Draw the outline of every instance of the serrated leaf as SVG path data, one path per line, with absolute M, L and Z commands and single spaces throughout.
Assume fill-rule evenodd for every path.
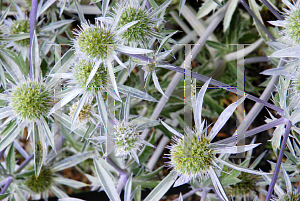
M 69 179 L 61 177 L 55 177 L 53 180 L 58 183 L 69 186 L 70 187 L 77 189 L 82 188 L 87 186 L 88 185 L 82 182 L 71 179 Z
M 89 158 L 92 158 L 94 154 L 93 155 L 93 151 L 89 152 L 83 153 L 81 153 L 74 155 L 70 157 L 66 158 L 61 161 L 58 162 L 52 166 L 52 170 L 56 172 L 56 171 L 60 171 L 70 167 L 72 167 L 84 161 Z

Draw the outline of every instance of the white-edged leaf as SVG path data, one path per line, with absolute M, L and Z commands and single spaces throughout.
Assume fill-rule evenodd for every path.
M 53 22 L 46 26 L 40 29 L 42 30 L 39 31 L 43 32 L 52 31 L 63 26 L 71 23 L 75 21 L 73 20 L 58 20 L 60 21 Z
M 218 119 L 215 123 L 215 124 L 211 130 L 209 134 L 208 139 L 211 141 L 218 133 L 230 117 L 238 106 L 245 100 L 246 96 L 243 97 L 238 100 L 238 101 L 231 104 L 222 112 Z
M 131 95 L 132 96 L 149 101 L 155 102 L 159 102 L 157 100 L 148 94 L 132 87 L 126 86 L 118 83 L 117 85 L 120 92 L 124 94 L 128 94 L 129 90 Z
M 49 127 L 46 121 L 43 116 L 42 116 L 40 120 L 45 133 L 47 137 L 51 147 L 52 147 L 53 150 L 55 150 L 54 136 L 53 135 L 49 128 Z
M 209 167 L 209 174 L 210 176 L 215 189 L 221 198 L 222 198 L 226 201 L 230 201 L 229 200 L 222 185 L 219 180 L 219 179 L 214 170 L 212 167 Z
M 240 171 L 250 173 L 250 174 L 263 175 L 271 174 L 272 173 L 267 173 L 260 171 L 255 170 L 243 167 L 240 166 L 229 162 L 227 162 L 221 159 L 217 159 L 217 162 L 219 162 L 227 166 Z
M 140 48 L 136 48 L 128 46 L 118 45 L 116 45 L 116 50 L 117 50 L 124 53 L 133 54 L 145 54 L 153 52 L 153 50 L 151 50 Z
M 130 107 L 130 90 L 129 93 L 127 95 L 126 100 L 124 106 L 124 119 L 127 123 L 129 119 Z
M 184 136 L 180 133 L 178 132 L 167 124 L 162 121 L 160 122 L 172 133 L 178 137 L 183 138 Z
M 94 155 L 93 151 L 89 151 L 91 152 L 81 153 L 77 154 L 70 157 L 66 158 L 61 161 L 60 161 L 53 165 L 52 170 L 56 172 L 56 171 L 60 171 L 70 167 L 72 167 L 84 161 L 89 158 L 92 158 Z
M 61 199 L 62 198 L 68 198 L 69 196 L 64 192 L 54 185 L 51 185 L 50 189 L 54 194 L 55 196 Z
M 63 113 L 62 113 L 58 115 L 55 115 L 54 118 L 59 121 L 67 128 L 78 135 L 82 137 L 85 133 L 87 131 L 83 128 L 82 127 L 74 130 L 71 129 L 71 125 L 72 119 L 67 115 Z
M 75 4 L 75 6 L 77 10 L 79 18 L 82 23 L 86 22 L 85 21 L 84 15 L 80 4 L 79 4 L 77 0 L 73 0 Z
M 185 184 L 191 180 L 191 179 L 185 176 L 180 176 L 176 181 L 174 185 L 173 186 L 173 187 L 177 187 L 182 185 Z
M 14 60 L 1 50 L 0 53 L 0 60 L 2 64 L 11 77 L 13 78 L 16 83 L 20 82 L 21 81 L 25 81 L 25 79 L 19 67 Z
M 84 89 L 82 88 L 75 88 L 75 89 L 62 99 L 54 105 L 54 106 L 50 111 L 48 115 L 52 114 L 53 113 L 59 109 L 61 108 L 72 100 L 78 95 L 84 91 Z
M 86 82 L 86 88 L 88 86 L 91 80 L 92 80 L 96 73 L 102 61 L 101 60 L 97 60 L 94 64 L 93 69 L 92 69 L 88 78 Z
M 140 165 L 138 156 L 137 155 L 135 151 L 131 151 L 133 152 L 130 152 L 132 157 L 138 165 Z
M 45 136 L 43 130 L 43 129 L 40 123 L 37 123 L 37 125 L 33 124 L 32 137 L 33 135 L 34 158 L 34 162 L 35 176 L 38 177 L 43 166 L 46 154 L 46 145 Z
M 0 19 L 0 27 L 6 17 L 10 9 L 10 5 L 9 8 L 8 6 L 2 15 Z
M 98 91 L 96 97 L 98 109 L 98 111 L 102 120 L 104 125 L 107 125 L 107 118 L 108 118 L 106 105 L 105 105 L 102 95 L 100 91 Z
M 179 31 L 176 31 L 172 33 L 165 37 L 161 42 L 159 47 L 156 52 L 156 54 L 158 54 L 167 42 L 172 36 L 178 32 Z
M 269 150 L 267 150 L 265 151 L 258 156 L 252 163 L 249 168 L 252 169 L 254 169 L 260 162 L 267 152 Z
M 156 8 L 149 14 L 149 18 L 151 18 L 157 15 L 162 12 L 162 11 L 168 7 L 168 6 L 172 1 L 173 0 L 168 0 L 166 1 L 157 8 Z
M 285 194 L 283 190 L 277 185 L 279 184 L 275 184 L 274 190 L 277 195 L 281 198 L 283 198 Z M 270 177 L 266 175 L 262 175 L 265 181 L 269 184 L 271 184 L 271 178 Z
M 32 71 L 34 73 L 34 77 L 37 78 L 40 74 L 40 59 L 39 48 L 38 41 L 35 30 L 34 32 L 32 42 L 31 55 Z
M 3 134 L 4 131 L 8 131 L 6 135 L 2 138 L 1 137 L 0 146 L 0 151 L 4 150 L 4 148 L 5 148 L 10 144 L 11 144 L 21 131 L 22 130 L 24 129 L 25 123 L 26 122 L 22 122 L 22 123 L 18 125 L 17 123 L 14 125 L 9 126 L 8 130 L 4 130 L 1 134 Z
M 284 67 L 277 67 L 279 68 L 274 68 L 265 70 L 259 74 L 268 75 L 287 75 L 289 74 L 285 69 Z
M 160 124 L 161 120 L 154 120 L 156 121 L 151 121 L 140 125 L 135 129 L 139 130 L 143 130 L 147 128 L 155 126 Z
M 37 20 L 39 16 L 43 13 L 55 2 L 57 1 L 55 0 L 47 0 L 46 2 L 45 0 L 45 4 L 41 7 L 43 8 L 37 10 Z
M 62 198 L 57 200 L 60 201 L 86 201 L 78 198 L 74 198 L 68 197 L 70 198 Z
M 181 11 L 182 11 L 184 4 L 185 6 L 186 0 L 180 0 L 179 7 L 179 17 L 181 15 Z
M 70 187 L 77 189 L 88 186 L 88 185 L 82 182 L 71 179 L 69 179 L 62 177 L 54 177 L 53 180 L 58 183 L 69 186 Z
M 200 131 L 201 125 L 202 111 L 203 99 L 206 91 L 211 80 L 211 77 L 209 80 L 205 82 L 205 83 L 201 88 L 201 89 L 198 94 L 196 102 L 196 108 L 194 108 L 195 110 L 194 116 L 195 120 L 195 124 L 196 128 Z
M 110 55 L 107 62 L 108 69 L 107 67 L 108 71 L 108 72 L 110 79 L 111 83 L 113 87 L 115 95 L 120 99 L 121 99 L 119 93 L 118 88 L 117 86 L 115 77 L 114 72 L 114 67 L 112 65 Z
M 137 21 L 133 21 L 131 22 L 126 24 L 119 29 L 116 33 L 116 35 L 122 34 L 124 32 L 129 28 L 139 22 L 139 20 L 135 20 Z
M 216 9 L 218 6 L 219 5 L 212 0 L 208 0 L 204 2 L 200 8 L 196 16 L 198 20 L 199 19 L 200 19 L 207 15 L 212 11 Z
M 106 15 L 109 4 L 109 1 L 111 0 L 103 0 L 102 3 L 102 16 L 105 17 Z
M 94 162 L 96 173 L 100 182 L 101 182 L 102 186 L 105 191 L 105 192 L 108 196 L 110 200 L 115 201 L 121 201 L 121 200 L 117 191 L 115 187 L 111 178 L 107 172 L 103 167 L 97 160 L 98 159 L 94 158 Z
M 156 89 L 164 96 L 168 99 L 168 98 L 165 94 L 161 88 L 159 83 L 158 78 L 155 71 L 153 71 L 152 74 L 153 81 Z
M 291 47 L 280 50 L 277 51 L 270 55 L 269 57 L 299 57 L 300 53 L 300 47 L 298 46 L 296 47 Z
M 290 178 L 289 177 L 289 176 L 283 166 L 281 167 L 282 169 L 286 185 L 287 191 L 288 194 L 292 193 L 293 189 Z
M 131 201 L 131 197 L 132 183 L 132 174 L 128 179 L 125 186 L 124 201 Z
M 256 2 L 255 0 L 249 0 L 249 4 L 251 9 L 253 12 L 263 25 L 264 25 L 264 23 L 261 16 L 259 9 L 259 7 Z M 260 35 L 266 43 L 268 40 L 266 33 L 263 30 L 258 24 L 255 19 L 254 21 L 256 28 L 258 31 Z
M 175 171 L 171 171 L 160 183 L 156 186 L 144 200 L 145 201 L 159 201 L 169 189 L 173 184 L 175 181 L 177 177 Z
M 235 10 L 236 10 L 237 4 L 238 4 L 238 0 L 231 0 L 231 1 L 228 6 L 228 10 L 227 8 L 223 23 L 223 31 L 226 32 L 229 27 L 231 20 Z
M 6 161 L 6 170 L 9 172 L 7 173 L 13 174 L 13 171 L 14 173 L 16 163 L 15 158 L 14 148 L 14 144 L 13 142 L 10 148 L 6 158 L 5 157 Z

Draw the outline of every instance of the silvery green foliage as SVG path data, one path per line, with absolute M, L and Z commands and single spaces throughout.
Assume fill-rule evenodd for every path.
M 165 92 L 168 73 L 160 77 L 162 68 L 179 69 L 176 65 L 167 63 L 167 58 L 174 55 L 173 51 L 177 41 L 171 38 L 179 31 L 166 29 L 165 15 L 173 0 L 168 0 L 158 4 L 153 0 L 146 1 L 128 0 L 115 4 L 108 0 L 92 1 L 101 11 L 101 16 L 96 18 L 94 24 L 86 20 L 79 0 L 45 1 L 41 0 L 37 5 L 36 29 L 33 34 L 31 48 L 29 43 L 30 39 L 29 4 L 22 8 L 11 0 L 10 3 L 17 13 L 14 20 L 7 17 L 10 7 L 5 10 L 0 19 L 1 36 L 0 45 L 0 76 L 1 80 L 0 97 L 0 159 L 5 158 L 0 164 L 0 199 L 11 200 L 22 200 L 48 198 L 50 192 L 63 201 L 80 201 L 76 198 L 69 198 L 62 185 L 77 189 L 88 186 L 86 183 L 65 178 L 61 174 L 63 170 L 74 167 L 91 182 L 91 190 L 104 190 L 110 200 L 140 201 L 143 189 L 149 188 L 153 189 L 144 200 L 149 201 L 159 201 L 170 188 L 189 183 L 194 189 L 190 191 L 201 196 L 201 200 L 258 200 L 255 190 L 265 193 L 259 186 L 271 182 L 271 178 L 264 172 L 254 169 L 264 156 L 265 151 L 250 163 L 252 150 L 260 144 L 254 144 L 254 140 L 248 145 L 238 146 L 213 141 L 228 120 L 246 97 L 242 98 L 228 106 L 219 116 L 210 131 L 202 118 L 203 114 L 204 96 L 210 83 L 217 82 L 208 78 L 196 97 L 196 85 L 194 80 L 191 104 L 195 128 L 184 127 L 184 134 L 163 121 L 149 116 L 157 111 L 152 107 L 161 98 L 160 103 L 170 98 L 181 99 L 177 95 L 167 97 Z M 299 199 L 299 195 L 292 185 L 299 173 L 300 159 L 300 131 L 298 127 L 300 113 L 299 96 L 299 32 L 299 6 L 283 0 L 290 10 L 285 9 L 285 20 L 272 21 L 271 24 L 283 27 L 281 42 L 272 42 L 268 44 L 276 50 L 269 57 L 292 57 L 285 66 L 263 72 L 267 75 L 280 75 L 277 91 L 273 98 L 275 106 L 284 111 L 281 115 L 284 119 L 292 122 L 291 135 L 293 139 L 287 139 L 286 161 L 282 164 L 280 181 L 285 180 L 284 185 L 275 185 L 275 195 L 272 200 L 288 200 Z M 172 169 L 165 177 L 161 177 L 163 166 L 152 171 L 146 168 L 149 160 L 156 154 L 154 144 L 164 148 L 156 136 L 160 128 L 173 141 L 169 148 L 170 152 L 166 166 Z M 229 7 L 224 14 L 223 31 L 231 33 L 230 27 L 237 9 L 238 0 L 227 1 L 208 0 L 201 7 L 197 15 L 200 19 L 217 9 Z M 214 12 L 205 22 L 194 20 L 191 24 L 203 39 L 208 30 L 199 30 L 199 23 L 211 28 L 215 19 L 220 19 L 219 12 Z M 281 124 L 276 126 L 271 141 L 275 153 L 280 147 L 285 127 Z M 76 9 L 80 25 L 71 32 L 71 24 L 74 20 L 64 20 L 64 11 L 68 15 L 72 7 Z M 245 160 L 235 163 L 230 158 L 230 154 L 247 152 Z M 53 43 L 68 43 L 62 49 L 64 53 L 60 58 L 60 53 L 52 53 Z M 208 43 L 218 50 L 232 51 L 217 41 Z M 258 4 L 251 0 L 249 5 L 256 15 L 261 18 Z M 26 137 L 31 146 L 25 150 L 20 142 L 21 135 Z M 179 13 L 186 14 L 185 0 L 179 0 Z M 139 71 L 141 79 L 136 82 L 136 66 L 140 67 Z M 259 33 L 266 40 L 265 34 L 255 21 Z M 178 121 L 185 112 L 173 110 L 178 116 Z M 190 29 L 182 21 L 178 21 L 185 31 Z M 270 113 L 271 119 L 265 120 L 268 124 L 277 119 Z M 148 138 L 144 134 L 148 129 L 154 131 Z M 172 115 L 168 112 L 160 114 L 163 118 Z M 207 59 L 207 55 L 201 55 L 200 60 Z M 21 164 L 19 154 L 25 159 Z M 124 188 L 124 198 L 119 197 Z M 187 195 L 180 194 L 179 201 Z M 266 182 L 259 181 L 262 175 Z M 272 167 L 277 165 L 271 162 Z

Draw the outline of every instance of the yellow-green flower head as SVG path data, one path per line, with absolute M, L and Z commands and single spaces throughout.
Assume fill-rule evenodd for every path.
M 145 2 L 141 6 L 138 1 L 133 0 L 129 0 L 123 7 L 121 16 L 117 27 L 121 27 L 131 22 L 138 21 L 137 23 L 130 27 L 120 35 L 120 37 L 124 44 L 128 44 L 136 46 L 139 44 L 143 47 L 146 47 L 149 41 L 153 35 L 158 35 L 156 25 L 157 22 L 163 19 L 158 19 L 150 14 L 151 10 L 147 10 Z M 117 16 L 121 9 L 119 9 L 113 8 L 112 18 Z M 117 4 L 117 8 L 122 6 Z
M 41 117 L 45 117 L 53 106 L 53 97 L 51 91 L 44 85 L 46 84 L 30 80 L 24 83 L 21 83 L 11 90 L 9 105 L 15 114 L 19 119 L 33 121 Z
M 80 29 L 81 30 L 77 30 L 73 33 L 76 35 L 74 42 L 75 51 L 77 56 L 82 59 L 88 59 L 93 61 L 100 60 L 104 60 L 106 59 L 109 52 L 113 47 L 115 44 L 115 36 L 114 34 L 109 28 L 106 24 L 96 21 L 96 25 L 92 25 L 88 23 L 82 23 Z
M 73 70 L 74 82 L 81 87 L 85 87 L 89 90 L 98 90 L 105 89 L 107 85 L 107 70 L 104 65 L 105 64 L 101 63 L 96 73 L 90 82 L 87 87 L 86 86 L 86 84 L 91 72 L 94 67 L 94 62 L 91 61 L 86 59 L 82 59 L 75 63 Z
M 51 170 L 46 168 L 43 168 L 37 178 L 34 174 L 28 177 L 24 184 L 31 190 L 35 193 L 37 194 L 45 192 L 50 188 L 53 183 L 53 178 L 54 176 Z
M 118 122 L 114 129 L 114 134 L 115 152 L 117 156 L 126 156 L 131 154 L 131 153 L 136 151 L 140 145 L 143 145 L 138 141 L 140 141 L 140 137 L 139 132 L 137 129 L 138 125 L 133 122 L 128 122 L 124 120 Z
M 190 179 L 194 179 L 199 176 L 200 178 L 208 176 L 209 167 L 213 167 L 212 161 L 216 158 L 213 150 L 209 147 L 210 141 L 203 135 L 199 135 L 194 131 L 188 128 L 186 130 L 186 135 L 184 135 L 182 139 L 175 137 L 173 139 L 175 143 L 168 147 L 170 149 L 170 153 L 169 157 L 170 161 L 168 164 L 168 166 L 173 168 L 177 173 L 177 174 Z
M 90 103 L 85 103 L 78 116 L 78 119 L 80 123 L 84 123 L 90 120 L 91 115 L 92 105 L 88 104 Z M 70 113 L 69 113 L 71 117 L 73 117 L 76 109 L 78 105 L 78 102 L 74 103 L 70 109 Z
M 258 180 L 258 176 L 256 175 L 244 172 L 241 172 L 241 173 L 238 177 L 241 181 L 235 184 L 230 186 L 232 188 L 228 189 L 227 190 L 228 194 L 234 197 L 240 197 L 238 198 L 245 197 L 245 196 L 249 198 L 251 197 L 251 193 L 255 194 L 255 191 L 258 190 L 258 185 L 257 187 L 256 183 Z
M 300 7 L 292 4 L 287 0 L 283 0 L 283 3 L 291 10 L 288 10 L 284 8 L 283 9 L 285 12 L 285 20 L 269 21 L 272 25 L 279 26 L 284 28 L 283 30 L 279 32 L 280 35 L 284 35 L 280 38 L 280 41 L 289 45 L 291 44 L 294 45 L 300 45 L 300 31 L 299 33 L 300 25 Z

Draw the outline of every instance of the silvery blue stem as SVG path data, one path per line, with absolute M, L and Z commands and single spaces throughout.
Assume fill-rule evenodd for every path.
M 120 175 L 117 186 L 117 191 L 120 196 L 120 194 L 123 188 L 126 184 L 128 177 L 126 173 L 120 173 Z
M 147 0 L 146 3 L 147 10 L 150 10 L 151 7 L 150 6 L 149 0 Z
M 206 201 L 208 191 L 205 189 L 203 189 L 201 199 L 200 201 Z
M 249 130 L 250 131 L 245 131 L 245 130 L 241 133 L 235 136 L 235 135 L 222 140 L 215 142 L 218 144 L 227 144 L 231 143 L 235 141 L 238 141 L 245 138 L 250 137 L 256 134 L 264 131 L 279 125 L 285 123 L 286 123 L 287 120 L 283 117 L 279 119 L 277 119 L 271 122 L 253 129 Z M 244 134 L 244 135 L 241 134 L 245 133 Z M 245 129 L 247 129 L 246 127 Z
M 183 195 L 182 196 L 183 200 L 195 194 L 196 192 L 201 190 L 202 188 L 196 188 L 198 189 L 194 189 L 188 192 Z M 180 199 L 178 198 L 173 200 L 171 201 L 177 201 Z M 203 192 L 205 191 L 203 188 Z
M 249 7 L 247 3 L 243 0 L 240 0 L 241 3 L 252 17 L 253 17 L 256 22 L 263 30 L 268 36 L 272 41 L 275 41 L 275 38 L 273 36 L 261 22 Z
M 25 159 L 29 157 L 28 153 L 23 149 L 17 140 L 14 140 L 14 146 L 18 151 Z
M 7 189 L 11 183 L 13 178 L 11 177 L 10 176 L 6 183 L 2 189 L 0 193 L 0 195 L 2 194 L 6 194 L 5 193 Z
M 269 0 L 261 0 L 261 1 L 273 14 L 278 20 L 284 20 L 284 19 L 277 11 L 268 1 Z
M 27 166 L 28 163 L 34 158 L 34 154 L 32 154 L 27 158 L 25 160 L 19 167 L 16 171 L 15 173 L 18 173 Z
M 120 174 L 121 176 L 123 174 L 124 176 L 124 174 L 128 176 L 129 176 L 129 173 L 125 170 L 122 169 L 117 165 L 116 164 L 110 157 L 107 157 L 106 160 L 109 164 L 113 166 Z
M 31 3 L 30 21 L 30 58 L 29 56 L 30 63 L 30 70 L 29 74 L 32 79 L 33 77 L 33 65 L 31 59 L 31 50 L 33 38 L 33 36 L 35 29 L 36 25 L 37 9 L 37 0 L 32 0 Z
M 298 184 L 297 190 L 297 194 L 299 194 L 300 192 L 300 181 Z
M 245 58 L 244 63 L 245 64 L 250 64 L 254 63 L 267 62 L 271 60 L 267 57 L 262 56 L 261 57 L 257 57 Z
M 283 140 L 281 144 L 281 146 L 278 158 L 275 169 L 274 171 L 272 180 L 268 190 L 267 196 L 265 201 L 269 201 L 271 197 L 273 190 L 275 186 L 280 169 L 283 156 L 285 148 L 286 148 L 287 139 L 288 139 L 291 127 L 291 122 L 289 120 L 285 120 L 286 126 Z

